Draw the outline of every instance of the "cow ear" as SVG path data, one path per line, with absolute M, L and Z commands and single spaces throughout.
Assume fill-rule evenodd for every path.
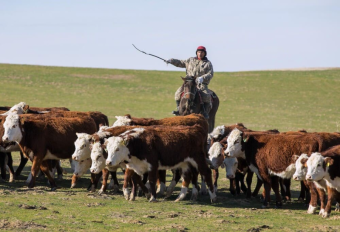
M 23 108 L 24 114 L 26 114 L 27 113 L 29 109 L 29 105 L 25 105 Z
M 331 157 L 326 157 L 328 158 L 324 158 L 326 159 L 324 160 L 326 164 L 327 167 L 331 165 L 333 165 L 334 161 Z
M 302 158 L 304 159 L 300 159 L 302 160 L 300 161 L 303 166 L 303 167 L 307 168 L 307 160 L 309 159 L 306 158 Z
M 123 139 L 121 143 L 121 145 L 127 146 L 129 142 L 129 140 L 127 139 Z
M 101 147 L 107 154 L 108 150 L 107 152 L 107 147 L 106 143 L 105 143 L 101 145 Z
M 92 138 L 92 135 L 87 135 L 86 137 L 89 142 L 91 142 Z
M 292 161 L 294 164 L 299 157 L 298 155 L 293 155 L 292 157 Z

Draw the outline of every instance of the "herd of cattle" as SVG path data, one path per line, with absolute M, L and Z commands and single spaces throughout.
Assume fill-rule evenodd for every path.
M 318 199 L 320 203 L 320 216 L 329 217 L 332 205 L 336 201 L 335 210 L 339 211 L 340 195 L 340 133 L 312 133 L 304 131 L 281 132 L 277 130 L 255 131 L 248 129 L 242 124 L 216 127 L 213 131 L 208 131 L 208 125 L 203 116 L 195 114 L 174 117 L 157 120 L 150 118 L 134 118 L 129 115 L 116 117 L 116 121 L 110 128 L 107 116 L 99 112 L 83 112 L 71 111 L 63 107 L 41 108 L 29 106 L 22 102 L 12 107 L 0 107 L 0 162 L 2 179 L 6 179 L 6 167 L 10 173 L 10 183 L 20 174 L 28 159 L 32 161 L 31 173 L 27 181 L 29 188 L 34 188 L 37 175 L 40 171 L 45 174 L 53 191 L 57 188 L 53 175 L 57 171 L 59 178 L 62 174 L 59 160 L 69 158 L 74 171 L 70 188 L 76 187 L 76 181 L 90 169 L 91 179 L 89 189 L 94 192 L 101 177 L 102 183 L 99 193 L 103 193 L 109 188 L 118 191 L 119 185 L 116 174 L 119 167 L 124 171 L 123 194 L 127 200 L 134 200 L 139 187 L 151 202 L 157 201 L 157 195 L 171 196 L 176 185 L 182 177 L 181 191 L 176 201 L 184 199 L 188 192 L 189 183 L 192 183 L 191 199 L 196 200 L 199 192 L 203 194 L 208 193 L 212 202 L 216 201 L 218 167 L 225 168 L 230 183 L 230 193 L 239 194 L 241 190 L 249 197 L 257 195 L 260 188 L 264 184 L 262 207 L 269 207 L 271 188 L 276 195 L 276 207 L 282 207 L 282 197 L 290 201 L 290 178 L 301 182 L 300 198 L 309 203 L 308 214 L 316 213 Z M 13 161 L 11 155 L 11 151 L 20 151 L 21 162 L 15 173 L 12 165 Z M 171 170 L 173 174 L 172 180 L 166 189 L 166 170 Z M 254 172 L 257 176 L 257 184 L 253 193 L 251 187 Z M 202 179 L 201 185 L 198 185 L 198 173 Z M 111 180 L 108 186 L 108 180 L 111 173 Z M 243 182 L 246 175 L 246 186 Z

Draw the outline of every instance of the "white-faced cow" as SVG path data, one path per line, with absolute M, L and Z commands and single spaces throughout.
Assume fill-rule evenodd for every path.
M 47 168 L 46 160 L 51 159 L 66 159 L 70 158 L 74 150 L 74 142 L 76 139 L 76 132 L 94 133 L 96 130 L 96 126 L 94 120 L 89 117 L 78 117 L 72 118 L 54 117 L 36 118 L 22 117 L 16 114 L 8 115 L 4 124 L 4 134 L 2 138 L 3 142 L 10 142 L 14 141 L 18 143 L 23 153 L 33 161 L 31 173 L 32 173 L 32 179 L 29 185 L 30 188 L 34 187 L 36 175 L 40 168 L 48 178 L 51 184 L 52 190 L 56 190 L 56 185 Z
M 118 137 L 111 137 L 105 142 L 108 152 L 107 165 L 116 165 L 122 162 L 126 163 L 127 167 L 133 169 L 137 174 L 141 175 L 148 171 L 149 175 L 149 180 L 152 196 L 150 201 L 156 201 L 156 191 L 155 186 L 157 179 L 157 172 L 159 169 L 163 170 L 177 168 L 181 168 L 185 173 L 191 166 L 197 169 L 199 173 L 203 176 L 209 187 L 209 193 L 212 201 L 216 201 L 216 196 L 212 182 L 211 176 L 211 172 L 206 163 L 206 140 L 207 136 L 206 129 L 198 125 L 193 126 L 159 127 L 136 128 L 123 134 Z M 194 185 L 193 191 L 197 191 Z
M 278 177 L 285 179 L 290 179 L 295 171 L 295 159 L 292 157 L 296 154 L 300 154 L 305 153 L 309 154 L 320 149 L 322 145 L 322 140 L 319 136 L 307 134 L 301 135 L 271 134 L 249 135 L 235 128 L 228 137 L 228 146 L 224 153 L 231 157 L 240 157 L 246 159 L 250 169 L 264 182 L 265 194 L 265 198 L 263 203 L 263 207 L 268 207 L 271 186 L 276 194 L 276 207 L 282 207 L 281 198 L 279 192 Z
M 340 200 L 340 145 L 331 148 L 321 153 L 313 153 L 307 161 L 307 170 L 306 177 L 307 181 L 319 181 L 323 179 L 325 180 L 327 185 L 328 199 L 327 204 L 324 211 L 322 215 L 324 217 L 328 217 L 331 212 L 331 205 L 333 200 L 336 200 L 339 204 Z

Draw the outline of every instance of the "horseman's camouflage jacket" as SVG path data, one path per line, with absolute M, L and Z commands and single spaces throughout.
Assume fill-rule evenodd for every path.
M 211 63 L 206 57 L 202 60 L 198 60 L 197 57 L 191 57 L 190 59 L 184 60 L 170 59 L 172 65 L 179 67 L 186 68 L 186 72 L 187 76 L 191 76 L 196 78 L 202 76 L 203 78 L 203 84 L 208 85 L 213 76 L 213 67 Z

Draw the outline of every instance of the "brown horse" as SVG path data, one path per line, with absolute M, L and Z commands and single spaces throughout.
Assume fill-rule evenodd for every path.
M 183 95 L 181 98 L 179 108 L 179 115 L 185 116 L 194 113 L 199 114 L 203 114 L 204 110 L 203 103 L 200 96 L 200 90 L 196 87 L 195 78 L 189 77 L 182 78 L 183 80 L 184 81 L 183 86 L 184 88 Z M 219 99 L 215 93 L 213 91 L 212 107 L 209 113 L 209 117 L 208 121 L 209 127 L 208 132 L 210 133 L 214 129 L 215 121 L 215 116 L 219 106 Z

